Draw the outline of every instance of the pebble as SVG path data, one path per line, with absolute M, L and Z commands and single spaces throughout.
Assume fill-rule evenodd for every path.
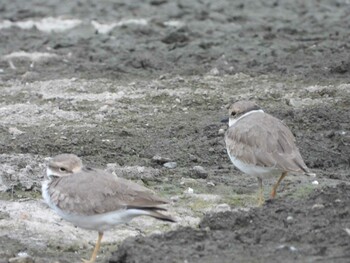
M 156 155 L 152 157 L 152 161 L 153 161 L 159 164 L 163 164 L 171 162 L 172 161 L 168 158 L 157 155 Z
M 215 183 L 211 181 L 209 181 L 208 183 L 207 181 L 207 186 L 210 187 L 214 187 L 215 185 Z
M 20 130 L 15 127 L 10 127 L 8 130 L 10 134 L 15 136 L 18 135 L 19 135 L 26 133 Z
M 98 111 L 103 113 L 107 113 L 109 109 L 109 106 L 107 105 L 103 105 L 105 106 L 100 107 Z
M 294 220 L 295 219 L 291 216 L 288 216 L 286 220 L 289 222 Z
M 192 162 L 198 162 L 198 157 L 192 154 L 189 154 L 189 157 Z
M 312 207 L 312 209 L 323 209 L 324 207 L 324 205 L 322 204 L 314 204 Z
M 184 192 L 188 194 L 193 194 L 194 193 L 194 189 L 190 187 Z
M 220 74 L 219 70 L 215 67 L 216 68 L 212 68 L 209 73 L 210 73 L 210 75 L 218 76 Z
M 316 180 L 315 179 L 312 183 L 312 185 L 318 185 L 320 183 Z
M 220 130 L 219 128 L 218 134 L 221 135 L 225 133 L 225 131 L 222 127 Z
M 350 236 L 350 229 L 348 228 L 346 228 L 344 229 L 349 236 Z
M 283 245 L 281 245 L 277 247 L 278 250 L 283 249 L 287 249 L 293 252 L 297 251 L 297 248 L 293 246 Z
M 194 166 L 193 168 L 194 174 L 195 172 L 196 177 L 204 179 L 208 177 L 208 172 L 201 166 Z
M 169 169 L 173 169 L 177 167 L 177 163 L 175 162 L 167 162 L 163 164 L 164 167 Z

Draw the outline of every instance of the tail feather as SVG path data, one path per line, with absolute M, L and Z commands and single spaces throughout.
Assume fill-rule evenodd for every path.
M 132 206 L 128 206 L 127 209 L 135 209 L 144 211 L 147 214 L 144 214 L 160 220 L 171 222 L 176 222 L 176 220 L 169 216 L 163 214 L 157 211 L 167 211 L 167 209 L 160 207 L 154 206 L 148 207 Z
M 171 222 L 176 222 L 176 220 L 169 216 L 163 214 L 155 210 L 151 210 L 150 212 L 149 210 L 149 216 L 153 217 L 160 220 Z
M 127 209 L 139 209 L 146 210 L 157 211 L 155 210 L 167 211 L 167 209 L 161 207 L 153 206 L 141 206 L 133 205 L 129 205 L 128 204 Z

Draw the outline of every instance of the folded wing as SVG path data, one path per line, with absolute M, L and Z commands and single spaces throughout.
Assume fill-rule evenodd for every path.
M 68 176 L 62 177 L 53 182 L 56 186 L 50 188 L 49 192 L 52 202 L 61 209 L 67 212 L 82 215 L 90 215 L 106 213 L 121 209 L 139 209 L 151 211 L 162 210 L 166 210 L 157 206 L 168 203 L 167 201 L 157 196 L 148 189 L 142 186 L 127 180 L 119 178 L 101 170 L 89 169 L 82 173 L 78 173 Z M 74 187 L 78 185 L 80 187 Z
M 235 124 L 228 129 L 225 135 L 225 140 L 228 152 L 232 155 L 244 162 L 263 167 L 275 167 L 283 171 L 308 172 L 308 169 L 303 160 L 298 149 L 295 144 L 295 138 L 286 125 L 276 118 L 268 114 L 260 112 L 245 117 L 241 119 Z M 235 126 L 239 123 L 239 129 Z

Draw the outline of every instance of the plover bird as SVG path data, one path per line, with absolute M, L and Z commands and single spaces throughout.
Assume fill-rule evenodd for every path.
M 295 138 L 287 126 L 280 120 L 266 113 L 257 105 L 253 102 L 249 101 L 239 101 L 229 106 L 229 127 L 225 134 L 225 141 L 228 154 L 232 162 L 239 170 L 248 175 L 257 176 L 260 190 L 259 201 L 260 205 L 264 203 L 262 178 L 269 176 L 280 176 L 277 182 L 273 187 L 271 193 L 271 198 L 275 197 L 279 185 L 288 172 L 292 172 L 310 174 L 310 171 L 304 162 L 298 149 L 295 143 Z
M 61 217 L 79 227 L 86 229 L 98 231 L 98 238 L 90 260 L 83 260 L 83 262 L 90 263 L 95 262 L 100 246 L 104 231 L 111 229 L 116 225 L 129 222 L 135 217 L 143 215 L 170 222 L 176 222 L 172 218 L 159 212 L 167 210 L 158 206 L 168 202 L 155 195 L 148 189 L 140 185 L 124 179 L 115 176 L 102 170 L 86 167 L 84 167 L 80 158 L 73 154 L 61 154 L 52 158 L 47 167 L 47 179 L 42 186 L 42 195 L 47 204 Z

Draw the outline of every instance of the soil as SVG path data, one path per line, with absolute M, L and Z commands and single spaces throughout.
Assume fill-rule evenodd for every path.
M 79 262 L 81 256 L 89 257 L 96 233 L 77 229 L 55 216 L 41 201 L 40 186 L 48 157 L 65 152 L 76 153 L 89 165 L 101 167 L 144 184 L 170 200 L 169 211 L 179 222 L 171 225 L 145 219 L 136 220 L 130 228 L 121 227 L 106 235 L 98 262 L 349 262 L 350 221 L 349 206 L 350 150 L 350 84 L 349 1 L 207 1 L 203 0 L 95 1 L 30 1 L 13 0 L 0 2 L 0 262 L 6 262 L 11 258 L 27 255 L 35 262 Z M 284 121 L 293 131 L 305 163 L 318 176 L 290 175 L 281 183 L 277 198 L 257 208 L 257 180 L 236 170 L 230 162 L 225 149 L 223 133 L 227 126 L 219 121 L 227 115 L 226 105 L 240 99 L 253 99 L 268 112 Z M 173 169 L 166 168 L 155 156 L 177 164 Z M 275 179 L 264 179 L 266 198 Z
M 161 235 L 156 235 L 148 237 L 139 237 L 132 239 L 127 239 L 113 256 L 109 262 L 113 263 L 140 262 L 348 262 L 350 255 L 349 233 L 350 199 L 350 185 L 341 184 L 336 187 L 326 187 L 315 191 L 305 200 L 288 199 L 269 202 L 260 208 L 255 208 L 248 211 L 222 212 L 205 216 L 199 225 L 199 229 L 184 228 Z M 156 247 L 158 252 L 153 252 Z

